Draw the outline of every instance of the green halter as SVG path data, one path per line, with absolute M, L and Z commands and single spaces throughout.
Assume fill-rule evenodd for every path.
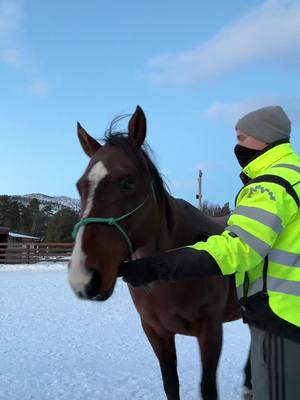
M 142 208 L 149 198 L 150 197 L 149 193 L 145 200 L 138 206 L 133 210 L 121 216 L 116 218 L 112 217 L 104 218 L 98 217 L 82 218 L 74 227 L 72 232 L 72 236 L 74 240 L 75 240 L 80 227 L 86 225 L 90 223 L 103 223 L 114 226 L 118 229 L 123 236 L 127 243 L 131 254 L 133 254 L 133 247 L 131 241 L 129 237 L 125 231 L 118 223 L 118 222 L 127 218 L 136 212 L 141 208 Z M 155 202 L 157 203 L 153 182 L 151 182 L 151 191 Z

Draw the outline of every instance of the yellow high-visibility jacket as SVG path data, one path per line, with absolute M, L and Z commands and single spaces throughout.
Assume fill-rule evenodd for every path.
M 238 293 L 245 311 L 245 318 L 251 323 L 257 326 L 296 340 L 300 340 L 300 218 L 299 208 L 300 188 L 300 158 L 295 152 L 288 141 L 284 140 L 269 146 L 245 167 L 243 171 L 244 176 L 248 177 L 249 181 L 240 191 L 236 199 L 236 207 L 228 221 L 228 225 L 222 235 L 212 236 L 204 243 L 197 243 L 191 247 L 209 252 L 219 266 L 224 275 L 235 273 Z

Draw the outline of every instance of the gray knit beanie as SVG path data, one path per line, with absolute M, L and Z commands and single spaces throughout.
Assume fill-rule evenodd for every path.
M 240 119 L 237 123 L 235 128 L 248 135 L 256 138 L 266 143 L 271 143 L 283 139 L 289 139 L 291 130 L 291 122 L 286 114 L 283 109 L 279 106 L 268 106 L 256 110 L 247 114 Z

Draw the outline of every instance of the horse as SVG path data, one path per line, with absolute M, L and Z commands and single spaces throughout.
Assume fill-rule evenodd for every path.
M 225 225 L 207 216 L 186 201 L 171 196 L 157 168 L 151 159 L 145 142 L 146 132 L 146 118 L 142 109 L 138 106 L 128 122 L 128 133 L 114 132 L 112 127 L 107 131 L 102 145 L 96 140 L 78 123 L 77 128 L 79 140 L 84 151 L 90 158 L 87 168 L 77 183 L 77 188 L 81 197 L 82 218 L 73 231 L 76 238 L 68 272 L 68 280 L 74 292 L 81 298 L 102 301 L 107 300 L 113 293 L 120 265 L 127 260 L 154 255 L 169 249 L 190 245 L 196 242 L 207 239 L 210 235 L 222 233 Z M 145 288 L 128 286 L 130 294 L 140 318 L 142 327 L 158 359 L 165 393 L 168 400 L 180 400 L 180 395 L 175 342 L 175 335 L 179 334 L 197 337 L 199 343 L 202 365 L 202 375 L 200 385 L 200 392 L 204 400 L 217 400 L 216 374 L 222 343 L 222 323 L 235 320 L 241 317 L 234 280 L 234 276 L 208 277 L 208 278 L 191 282 L 180 283 L 156 281 Z M 245 387 L 251 389 L 250 364 L 248 359 L 245 369 Z

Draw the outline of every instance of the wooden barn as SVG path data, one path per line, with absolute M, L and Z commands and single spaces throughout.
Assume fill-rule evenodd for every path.
M 8 242 L 9 234 L 9 228 L 7 227 L 0 227 L 0 243 L 6 243 Z
M 42 240 L 38 237 L 27 235 L 17 233 L 9 232 L 8 237 L 8 243 L 19 243 L 17 244 L 26 243 L 39 242 Z
M 0 243 L 7 243 L 12 244 L 16 243 L 20 244 L 25 243 L 39 242 L 42 240 L 38 237 L 30 236 L 31 235 L 26 235 L 18 233 L 10 232 L 10 229 L 7 227 L 0 227 Z

